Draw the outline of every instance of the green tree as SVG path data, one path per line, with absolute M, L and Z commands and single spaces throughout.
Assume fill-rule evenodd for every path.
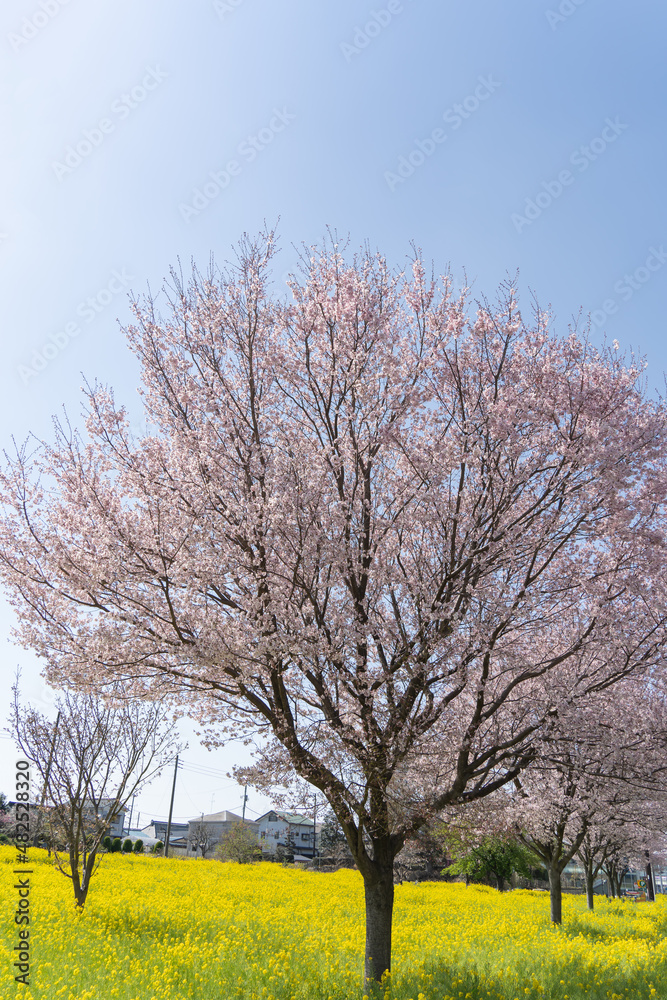
M 137 839 L 134 845 L 134 853 L 142 854 L 144 850 L 144 845 L 142 839 Z
M 243 864 L 262 860 L 262 854 L 255 831 L 246 824 L 240 822 L 233 824 L 230 828 L 221 838 L 214 855 L 220 861 L 233 861 Z
M 121 852 L 122 847 L 122 843 L 120 837 L 115 837 L 112 842 L 112 846 L 111 848 L 112 852 Z
M 505 884 L 515 872 L 527 876 L 536 862 L 529 850 L 513 840 L 497 836 L 485 836 L 474 846 L 461 840 L 448 843 L 448 852 L 454 859 L 453 863 L 444 869 L 444 873 L 451 875 L 465 875 L 467 880 L 484 881 L 491 877 L 495 878 L 499 891 L 503 891 Z
M 340 866 L 353 867 L 354 860 L 341 825 L 333 812 L 329 811 L 325 815 L 319 838 L 319 847 L 322 857 Z

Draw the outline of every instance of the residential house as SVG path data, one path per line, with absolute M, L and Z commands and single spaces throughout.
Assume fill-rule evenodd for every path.
M 227 810 L 215 813 L 202 815 L 191 820 L 188 824 L 188 831 L 186 835 L 188 843 L 188 856 L 202 853 L 201 848 L 197 843 L 201 836 L 201 830 L 205 831 L 207 842 L 207 855 L 209 855 L 222 838 L 234 825 L 242 823 L 245 827 L 258 836 L 258 827 L 255 821 L 244 819 L 240 816 Z
M 153 820 L 139 832 L 145 838 L 150 838 L 155 841 L 166 842 L 166 837 L 168 824 L 167 820 Z M 170 832 L 170 844 L 187 837 L 188 827 L 188 823 L 178 823 L 172 821 Z
M 106 818 L 115 799 L 110 798 L 103 798 L 98 801 L 97 810 L 91 801 L 85 801 L 83 808 L 83 814 L 84 820 L 90 819 L 93 822 L 96 814 L 100 819 Z M 124 807 L 115 813 L 106 834 L 112 838 L 118 837 L 122 836 L 127 809 Z
M 259 842 L 263 853 L 275 855 L 279 846 L 291 848 L 295 855 L 310 858 L 314 857 L 315 853 L 313 820 L 300 815 L 276 810 L 270 810 L 256 820 L 259 831 Z M 317 833 L 321 832 L 321 824 L 317 823 Z

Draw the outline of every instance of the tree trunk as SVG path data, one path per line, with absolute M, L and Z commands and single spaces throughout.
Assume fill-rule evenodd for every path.
M 593 911 L 594 909 L 594 878 L 592 868 L 587 865 L 585 867 L 586 893 L 588 910 Z
M 82 909 L 85 903 L 87 892 L 86 888 L 81 883 L 79 867 L 79 857 L 77 852 L 70 850 L 69 855 L 69 861 L 71 873 L 72 884 L 77 907 Z
M 388 866 L 372 866 L 377 870 L 364 878 L 366 917 L 365 980 L 379 982 L 385 972 L 391 971 L 391 946 L 393 903 L 394 899 L 393 863 Z
M 610 862 L 608 866 L 605 870 L 609 885 L 610 895 L 613 900 L 617 895 L 620 899 L 620 879 L 617 879 L 618 868 Z
M 550 890 L 550 902 L 551 922 L 558 924 L 562 924 L 562 898 L 561 873 L 557 866 L 551 864 L 548 869 L 548 873 Z
M 82 859 L 81 855 L 76 852 L 70 851 L 70 866 L 73 888 L 77 906 L 80 910 L 84 908 L 90 886 L 90 881 L 94 871 L 97 848 Z
M 496 876 L 497 880 L 497 888 L 501 893 L 504 889 L 504 879 L 502 875 L 498 875 Z

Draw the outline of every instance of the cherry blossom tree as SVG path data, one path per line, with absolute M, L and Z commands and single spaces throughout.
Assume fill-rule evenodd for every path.
M 594 910 L 594 879 L 602 871 L 607 876 L 612 897 L 620 896 L 622 876 L 631 868 L 646 869 L 647 879 L 651 877 L 651 857 L 663 861 L 665 854 L 665 831 L 667 827 L 667 814 L 664 785 L 657 795 L 639 781 L 631 780 L 613 783 L 617 786 L 613 802 L 592 821 L 576 854 L 584 869 L 588 910 Z
M 605 704 L 593 712 L 595 733 L 593 740 L 590 725 L 587 737 L 590 753 L 594 753 L 593 767 L 588 768 L 608 777 L 601 789 L 603 799 L 576 855 L 584 867 L 589 910 L 594 908 L 593 885 L 595 876 L 602 870 L 607 874 L 612 895 L 620 895 L 623 874 L 630 866 L 640 869 L 646 866 L 650 882 L 650 856 L 663 857 L 665 844 L 664 833 L 667 828 L 667 703 L 664 672 L 653 671 L 644 676 L 623 680 L 610 691 Z
M 208 852 L 217 846 L 218 842 L 215 838 L 211 828 L 203 819 L 203 814 L 201 820 L 189 823 L 188 838 L 188 847 L 196 853 L 201 852 L 201 857 L 205 858 Z
M 511 807 L 520 841 L 542 861 L 547 871 L 549 884 L 551 921 L 558 924 L 562 923 L 562 872 L 582 846 L 598 805 L 589 788 L 583 788 L 582 776 L 571 763 L 549 769 L 542 767 L 515 779 L 519 795 Z
M 667 819 L 665 773 L 665 701 L 659 684 L 650 672 L 620 679 L 611 689 L 606 684 L 592 691 L 584 702 L 563 702 L 538 755 L 525 773 L 514 781 L 518 795 L 504 805 L 523 842 L 539 856 L 547 868 L 550 886 L 552 921 L 561 923 L 561 876 L 566 865 L 576 856 L 584 868 L 588 907 L 592 911 L 594 878 L 603 867 L 614 886 L 617 873 L 630 857 L 636 858 L 645 853 L 649 842 Z M 644 710 L 639 717 L 626 706 L 640 704 Z
M 587 901 L 587 907 L 590 911 L 594 911 L 594 889 L 595 879 L 603 867 L 609 853 L 610 835 L 603 825 L 592 824 L 591 828 L 588 829 L 576 853 L 577 858 L 581 862 L 584 872 Z
M 86 388 L 86 435 L 59 422 L 54 443 L 21 448 L 7 461 L 1 481 L 5 512 L 0 528 L 0 567 L 18 616 L 17 638 L 44 657 L 51 680 L 80 687 L 123 681 L 138 697 L 167 698 L 201 719 L 219 739 L 244 731 L 258 740 L 257 774 L 277 783 L 295 773 L 323 793 L 340 823 L 366 886 L 366 979 L 379 980 L 390 967 L 394 860 L 405 842 L 449 803 L 474 802 L 512 781 L 536 755 L 536 740 L 563 698 L 582 699 L 592 688 L 663 661 L 665 617 L 661 558 L 664 550 L 665 410 L 643 392 L 641 367 L 572 333 L 558 338 L 540 309 L 525 321 L 510 284 L 502 287 L 495 305 L 454 294 L 450 278 L 429 279 L 418 256 L 406 274 L 392 273 L 382 257 L 366 251 L 349 260 L 335 242 L 304 252 L 303 272 L 291 281 L 291 303 L 272 295 L 269 282 L 274 242 L 243 240 L 234 263 L 185 282 L 175 274 L 162 313 L 151 299 L 137 301 L 128 340 L 142 367 L 143 401 L 150 433 L 133 437 L 130 417 L 105 386 Z
M 163 707 L 139 702 L 128 703 L 118 699 L 111 705 L 91 694 L 83 695 L 64 694 L 56 699 L 58 718 L 55 722 L 28 705 L 21 705 L 16 685 L 11 724 L 17 745 L 35 766 L 46 802 L 46 810 L 38 810 L 44 817 L 57 868 L 71 881 L 77 907 L 84 908 L 93 875 L 98 869 L 100 847 L 113 821 L 118 817 L 136 791 L 150 781 L 180 749 Z

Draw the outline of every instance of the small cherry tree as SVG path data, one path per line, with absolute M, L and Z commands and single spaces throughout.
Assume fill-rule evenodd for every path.
M 31 707 L 20 704 L 17 685 L 10 725 L 17 744 L 34 765 L 44 794 L 49 837 L 58 869 L 71 880 L 77 907 L 84 907 L 92 878 L 99 865 L 99 852 L 110 827 L 139 788 L 150 781 L 180 749 L 164 709 L 158 705 L 118 700 L 110 704 L 92 695 L 65 693 L 56 699 L 58 718 L 54 721 Z
M 196 853 L 200 853 L 202 858 L 205 858 L 208 852 L 216 846 L 218 842 L 215 838 L 211 828 L 202 818 L 202 819 L 189 824 L 188 839 L 188 847 Z
M 244 730 L 259 737 L 257 776 L 277 783 L 294 772 L 323 793 L 337 817 L 364 881 L 366 904 L 366 978 L 378 981 L 390 967 L 394 860 L 404 844 L 447 804 L 478 800 L 513 780 L 536 754 L 535 739 L 556 709 L 560 690 L 579 700 L 593 686 L 661 660 L 665 620 L 662 581 L 665 409 L 643 397 L 640 367 L 573 334 L 558 338 L 539 309 L 527 323 L 509 286 L 471 313 L 466 295 L 454 296 L 450 279 L 429 280 L 418 258 L 407 275 L 392 273 L 382 257 L 367 252 L 347 260 L 337 244 L 305 252 L 302 276 L 291 279 L 292 302 L 272 296 L 269 285 L 273 238 L 242 242 L 235 264 L 184 283 L 175 277 L 164 316 L 153 300 L 137 301 L 128 340 L 140 363 L 149 433 L 135 440 L 129 416 L 104 387 L 87 388 L 87 440 L 61 425 L 54 444 L 22 449 L 7 464 L 0 484 L 6 512 L 0 527 L 0 568 L 19 615 L 18 638 L 45 658 L 49 677 L 78 685 L 124 681 L 137 696 L 168 698 L 199 717 L 221 739 Z M 567 684 L 545 685 L 542 679 L 567 674 Z

